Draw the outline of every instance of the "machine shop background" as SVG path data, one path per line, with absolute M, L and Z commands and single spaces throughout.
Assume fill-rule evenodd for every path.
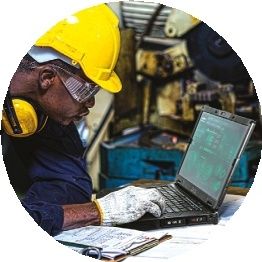
M 97 94 L 96 105 L 86 120 L 78 123 L 78 128 L 87 149 L 88 172 L 92 177 L 95 191 L 125 185 L 140 179 L 147 179 L 173 181 L 181 160 L 186 149 L 189 138 L 201 107 L 207 105 L 253 119 L 257 122 L 255 130 L 232 179 L 231 185 L 244 188 L 251 188 L 261 156 L 261 122 L 261 109 L 253 81 L 240 58 L 226 40 L 206 24 L 194 17 L 177 9 L 154 3 L 134 1 L 108 3 L 120 18 L 121 38 L 121 49 L 116 71 L 122 82 L 123 88 L 120 93 L 113 95 L 105 91 Z

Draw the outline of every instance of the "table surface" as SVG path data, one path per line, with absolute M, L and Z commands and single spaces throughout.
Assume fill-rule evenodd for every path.
M 236 211 L 241 205 L 245 197 L 249 190 L 248 188 L 232 187 L 227 187 L 227 194 L 220 209 L 220 214 L 219 223 L 216 225 L 198 225 L 181 227 L 177 227 L 165 229 L 157 229 L 169 234 L 172 235 L 172 239 L 166 241 L 151 249 L 132 257 L 128 257 L 123 261 L 132 262 L 143 262 L 150 261 L 155 262 L 169 260 L 181 255 L 185 254 L 197 246 L 205 242 L 209 239 L 211 235 L 220 230 L 224 227 Z M 171 181 L 152 180 L 140 179 L 130 184 L 136 186 L 140 186 L 161 185 L 168 183 Z M 105 192 L 101 192 L 102 195 L 107 193 L 105 189 Z
M 137 262 L 150 261 L 155 262 L 162 261 L 160 262 L 172 260 L 171 261 L 180 255 L 184 255 L 188 252 L 195 248 L 199 245 L 206 242 L 214 233 L 224 228 L 230 219 L 240 206 L 245 198 L 244 196 L 238 195 L 227 194 L 223 203 L 220 210 L 220 217 L 218 225 L 199 225 L 162 229 L 156 230 L 158 231 L 160 230 L 169 234 L 172 235 L 172 239 L 163 242 L 157 246 L 151 249 L 132 257 L 129 257 L 123 261 L 132 262 Z

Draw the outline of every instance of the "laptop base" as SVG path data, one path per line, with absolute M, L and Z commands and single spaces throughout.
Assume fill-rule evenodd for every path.
M 163 216 L 163 218 L 159 218 L 157 219 L 153 216 L 149 214 L 144 215 L 142 218 L 137 221 L 130 223 L 119 225 L 119 227 L 134 229 L 145 231 L 149 230 L 174 227 L 198 225 L 209 224 L 217 224 L 219 219 L 218 211 L 210 214 L 202 214 L 198 216 L 199 215 L 185 217 L 183 213 L 183 217 L 169 217 Z

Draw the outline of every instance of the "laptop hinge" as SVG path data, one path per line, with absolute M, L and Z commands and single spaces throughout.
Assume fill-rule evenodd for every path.
M 194 195 L 188 190 L 184 187 L 183 186 L 182 181 L 178 179 L 177 178 L 175 185 L 175 186 L 179 188 L 178 189 L 182 191 L 190 197 L 193 198 L 197 199 L 197 201 L 198 201 L 202 204 L 207 208 L 213 211 L 215 211 L 218 209 L 214 209 L 212 203 L 210 201 L 206 201 L 206 202 L 199 198 L 195 195 Z

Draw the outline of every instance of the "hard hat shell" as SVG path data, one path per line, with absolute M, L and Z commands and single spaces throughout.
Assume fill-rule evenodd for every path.
M 57 51 L 70 59 L 72 65 L 76 66 L 79 65 L 87 77 L 103 88 L 114 93 L 120 91 L 122 87 L 120 79 L 114 71 L 114 69 L 118 59 L 120 48 L 120 34 L 118 26 L 119 21 L 117 17 L 109 7 L 105 4 L 101 4 L 93 7 L 82 10 L 67 18 L 59 22 L 36 41 L 35 46 L 51 48 Z M 37 60 L 37 56 L 33 57 Z

